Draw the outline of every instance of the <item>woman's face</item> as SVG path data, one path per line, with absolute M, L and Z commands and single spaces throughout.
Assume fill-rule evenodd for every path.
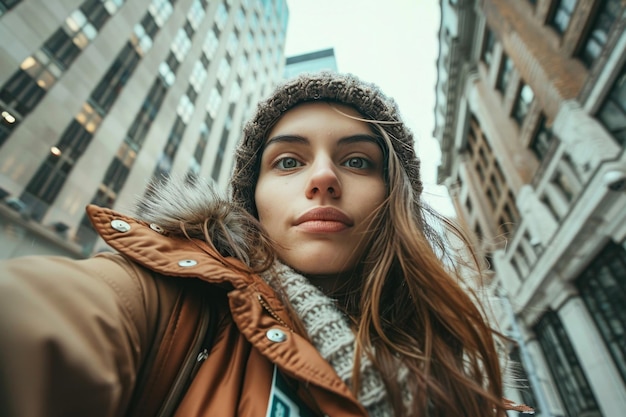
M 354 268 L 361 254 L 361 242 L 368 240 L 375 231 L 367 230 L 366 220 L 386 198 L 386 187 L 383 177 L 383 154 L 367 123 L 341 115 L 337 110 L 353 116 L 363 117 L 349 106 L 320 102 L 302 104 L 285 113 L 269 133 L 262 156 L 260 173 L 255 192 L 255 199 L 260 221 L 277 245 L 278 258 L 283 262 L 306 275 L 333 275 L 350 271 Z

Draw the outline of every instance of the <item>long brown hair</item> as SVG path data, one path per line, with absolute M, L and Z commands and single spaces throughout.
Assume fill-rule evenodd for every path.
M 504 416 L 502 400 L 502 379 L 499 360 L 494 338 L 498 334 L 488 324 L 484 309 L 477 303 L 478 297 L 471 289 L 463 285 L 463 273 L 469 270 L 460 268 L 445 239 L 445 233 L 430 224 L 432 220 L 437 220 L 451 233 L 468 243 L 459 229 L 422 203 L 414 191 L 394 152 L 387 152 L 386 180 L 389 188 L 388 197 L 371 220 L 371 230 L 376 230 L 363 259 L 364 273 L 358 283 L 358 315 L 355 323 L 358 347 L 367 353 L 381 373 L 396 416 L 412 415 L 425 416 Z M 408 381 L 413 400 L 412 410 L 405 410 L 402 399 L 402 390 L 398 378 L 398 357 L 414 377 Z M 392 149 L 390 136 L 381 125 L 370 121 L 387 150 Z M 469 244 L 465 244 L 467 250 L 477 267 L 472 269 L 479 275 L 478 261 Z M 354 367 L 353 381 L 358 381 L 358 366 Z

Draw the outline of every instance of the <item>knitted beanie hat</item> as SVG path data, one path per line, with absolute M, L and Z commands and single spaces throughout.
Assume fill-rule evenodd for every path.
M 259 174 L 263 147 L 269 132 L 284 113 L 301 103 L 317 101 L 333 102 L 351 106 L 369 120 L 381 122 L 381 126 L 391 138 L 393 149 L 398 156 L 418 199 L 423 189 L 419 171 L 420 163 L 414 151 L 413 135 L 401 120 L 397 106 L 394 100 L 384 95 L 377 86 L 363 81 L 353 75 L 327 72 L 302 75 L 292 79 L 277 87 L 269 98 L 259 103 L 255 114 L 244 128 L 244 136 L 236 152 L 235 168 L 231 182 L 231 190 L 233 201 L 256 217 L 257 213 L 254 198 L 255 189 Z

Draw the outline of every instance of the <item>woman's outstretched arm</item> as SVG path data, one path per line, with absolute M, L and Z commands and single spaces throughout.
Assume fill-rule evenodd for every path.
M 159 291 L 151 275 L 117 255 L 108 254 L 81 261 L 50 257 L 25 257 L 0 262 L 0 415 L 9 417 L 98 416 L 106 417 L 123 415 L 128 405 L 138 378 L 138 371 L 150 348 L 155 331 L 158 327 Z

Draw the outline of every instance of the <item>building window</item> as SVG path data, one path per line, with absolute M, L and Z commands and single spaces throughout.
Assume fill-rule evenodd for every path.
M 187 33 L 184 29 L 181 28 L 172 42 L 171 47 L 171 51 L 175 56 L 179 63 L 183 62 L 185 57 L 189 51 L 191 47 L 191 40 Z
M 173 162 L 186 129 L 186 125 L 182 118 L 178 116 L 171 130 L 165 147 L 159 159 L 153 175 L 154 178 L 166 177 L 170 174 L 173 164 Z
M 194 111 L 194 105 L 191 99 L 185 94 L 180 98 L 177 110 L 178 116 L 171 130 L 166 144 L 153 175 L 154 177 L 165 176 L 169 175 L 176 155 L 183 138 L 187 125 Z
M 1 104 L 0 105 L 0 146 L 2 146 L 6 140 L 19 123 L 17 119 L 11 112 L 11 111 Z
M 494 49 L 496 41 L 495 35 L 491 29 L 487 28 L 485 32 L 481 57 L 484 62 L 489 66 L 491 65 L 493 58 Z
M 576 284 L 583 299 L 607 347 L 624 382 L 626 382 L 626 307 L 623 302 L 626 298 L 626 248 L 611 242 L 603 250 L 598 256 L 581 275 L 577 280 Z
M 105 75 L 93 92 L 90 99 L 97 107 L 102 115 L 108 113 L 121 91 L 130 78 L 140 59 L 140 56 L 130 43 L 127 43 L 118 55 L 116 59 L 110 67 Z
M 206 109 L 211 118 L 215 119 L 219 110 L 222 100 L 221 94 L 215 86 L 211 91 L 207 102 Z
M 235 57 L 238 48 L 239 40 L 237 36 L 233 31 L 229 35 L 227 43 L 226 49 L 231 57 Z
M 576 194 L 575 187 L 572 183 L 571 178 L 567 176 L 562 172 L 558 171 L 560 172 L 556 172 L 552 180 L 553 183 L 560 192 L 562 196 L 568 203 L 572 202 Z
M 186 94 L 190 101 L 195 104 L 196 99 L 197 101 L 198 93 L 191 84 L 190 84 L 187 89 Z
M 57 63 L 46 54 L 39 51 L 24 60 L 20 66 L 20 68 L 5 84 L 0 92 L 0 98 L 6 105 L 15 109 L 22 117 L 30 113 L 49 89 L 62 74 L 62 70 Z
M 66 18 L 64 23 L 44 44 L 39 51 L 24 60 L 19 69 L 4 87 L 1 94 L 3 99 L 8 106 L 12 107 L 24 116 L 33 110 L 46 93 L 86 46 L 96 37 L 98 31 L 117 10 L 122 0 L 111 1 L 87 0 L 81 7 L 77 9 Z M 105 3 L 110 3 L 110 7 L 106 7 Z
M 595 416 L 601 416 L 599 408 L 592 391 L 567 334 L 556 312 L 548 312 L 541 319 L 534 329 L 540 345 L 568 416 L 580 416 L 584 415 Z
M 210 126 L 212 123 L 208 114 L 206 120 L 200 127 L 199 137 L 194 153 L 194 159 L 198 167 L 201 165 L 204 157 L 206 147 L 208 143 L 208 139 L 210 134 Z
M 498 235 L 506 238 L 510 238 L 513 230 L 512 225 L 504 216 L 501 216 L 498 220 Z M 520 274 L 520 278 L 524 275 Z
M 499 220 L 499 226 L 501 231 L 507 235 L 511 236 L 515 230 L 519 219 L 519 215 L 514 205 L 515 203 L 511 200 L 511 196 L 509 193 L 509 200 L 505 202 Z
M 217 49 L 219 46 L 219 39 L 215 31 L 209 30 L 205 39 L 203 46 L 203 51 L 206 55 L 209 60 L 213 58 Z
M 154 37 L 173 12 L 173 8 L 171 2 L 167 0 L 153 0 L 149 7 L 147 12 L 139 23 L 135 25 L 130 41 L 138 53 L 142 56 L 150 50 L 152 46 Z
M 195 64 L 191 74 L 189 78 L 189 83 L 193 88 L 196 92 L 200 92 L 205 81 L 207 76 L 207 72 L 206 67 L 202 60 L 198 60 Z M 202 58 L 206 55 L 202 54 Z
M 173 8 L 171 0 L 153 0 L 148 9 L 148 11 L 153 17 L 158 26 L 162 27 L 165 22 L 166 22 L 173 12 Z
M 555 0 L 553 7 L 548 19 L 548 23 L 560 34 L 565 33 L 569 24 L 572 15 L 577 2 L 577 0 Z
M 228 18 L 228 10 L 224 4 L 225 3 L 220 3 L 218 6 L 215 17 L 215 23 L 217 27 L 219 32 L 221 32 L 224 28 L 227 22 Z
M 50 153 L 29 182 L 21 198 L 30 208 L 32 217 L 38 221 L 42 219 L 49 207 L 55 200 L 77 160 L 83 153 L 93 138 L 93 134 L 85 126 L 86 122 L 75 119 L 70 124 L 57 144 L 51 148 Z
M 217 73 L 217 78 L 220 83 L 222 87 L 226 86 L 230 73 L 231 69 L 231 67 L 227 60 L 223 58 L 220 63 Z
M 49 207 L 55 200 L 77 160 L 81 157 L 93 138 L 94 133 L 100 125 L 103 118 L 86 102 L 81 110 L 65 131 L 56 145 L 51 148 L 50 154 L 46 160 L 40 167 L 27 186 L 22 200 L 31 208 L 31 216 L 36 220 L 41 220 Z
M 481 183 L 484 182 L 485 178 L 485 174 L 483 166 L 479 163 L 477 163 L 476 166 L 476 170 L 479 175 L 479 177 L 481 181 Z
M 141 21 L 140 25 L 143 29 L 143 32 L 152 39 L 157 33 L 159 29 L 159 26 L 155 20 L 154 16 L 150 13 L 146 13 Z
M 583 185 L 576 170 L 576 167 L 566 152 L 558 162 L 557 168 L 551 182 L 555 185 L 556 189 L 560 192 L 565 201 L 569 204 L 582 192 Z
M 4 14 L 19 3 L 22 1 L 20 0 L 0 0 L 0 17 Z
M 608 96 L 598 111 L 597 116 L 600 121 L 613 137 L 622 145 L 626 145 L 626 66 L 623 66 L 617 79 L 611 88 Z
M 222 135 L 218 148 L 217 154 L 215 158 L 211 176 L 217 182 L 219 178 L 228 140 L 232 127 L 233 119 L 232 121 L 232 116 L 234 112 L 235 104 L 231 102 L 229 109 L 224 125 L 224 129 Z
M 108 20 L 118 9 L 123 4 L 123 0 L 108 1 L 96 0 L 87 0 L 69 16 L 65 20 L 63 26 L 59 29 L 47 40 L 42 49 L 53 58 L 66 70 L 80 52 L 96 37 L 98 32 Z
M 248 64 L 248 60 L 247 53 L 245 53 L 239 57 L 238 68 L 237 70 L 240 77 L 245 77 L 248 71 L 249 66 Z
M 214 180 L 218 181 L 220 174 L 224 156 L 226 144 L 227 144 L 230 131 L 226 129 L 224 129 L 219 145 L 217 154 L 215 160 L 211 175 Z
M 100 114 L 88 103 L 84 103 L 81 111 L 77 114 L 76 119 L 84 128 L 88 132 L 93 134 L 98 128 L 102 122 L 102 118 Z
M 478 152 L 480 161 L 485 168 L 489 166 L 489 159 L 490 159 L 487 155 L 485 147 L 480 147 Z
M 176 108 L 176 112 L 180 117 L 185 124 L 189 123 L 193 114 L 195 107 L 191 98 L 185 93 L 180 99 Z
M 579 53 L 580 59 L 588 68 L 592 66 L 595 60 L 600 54 L 604 48 L 608 39 L 612 27 L 620 14 L 621 8 L 621 0 L 602 0 L 596 10 L 591 25 L 583 42 L 583 45 Z
M 465 202 L 465 206 L 468 213 L 471 214 L 472 212 L 472 204 L 471 200 L 469 196 L 468 195 Z
M 131 37 L 130 42 L 141 56 L 145 55 L 152 47 L 154 37 L 160 28 L 150 13 L 146 13 L 140 24 L 135 24 Z
M 513 371 L 523 403 L 530 405 L 534 408 L 536 415 L 541 411 L 537 408 L 538 402 L 533 389 L 530 385 L 529 379 L 526 370 L 525 365 L 522 360 L 519 347 L 515 346 L 509 353 L 509 357 L 513 363 Z
M 137 148 L 141 147 L 152 123 L 159 111 L 167 90 L 167 86 L 157 77 L 140 110 L 128 131 L 127 136 L 128 140 L 135 144 Z
M 193 31 L 196 31 L 199 27 L 203 19 L 204 19 L 205 13 L 204 7 L 201 1 L 195 0 L 187 15 L 188 21 Z
M 169 56 L 166 60 L 161 62 L 159 66 L 159 76 L 163 83 L 167 86 L 171 86 L 174 82 L 176 78 L 175 72 L 179 64 L 172 53 L 170 52 Z
M 252 52 L 254 49 L 255 40 L 254 42 L 254 36 L 252 32 L 247 32 L 246 35 L 245 45 L 245 49 L 250 52 Z
M 100 30 L 104 24 L 110 16 L 109 12 L 105 6 L 105 2 L 98 0 L 87 0 L 81 5 L 80 9 L 89 22 L 94 26 L 96 30 Z
M 538 125 L 537 130 L 530 144 L 530 147 L 533 152 L 540 161 L 544 159 L 549 150 L 552 143 L 556 138 L 553 134 L 551 130 L 546 124 L 547 120 L 544 114 L 542 114 Z
M 516 207 L 514 198 L 511 192 L 509 190 L 508 195 L 508 199 L 503 207 L 503 213 L 509 222 L 514 226 L 519 220 L 519 214 Z
M 511 59 L 507 55 L 503 53 L 497 78 L 496 83 L 496 88 L 504 95 L 508 86 L 512 72 L 513 68 L 513 63 Z
M 241 8 L 239 8 L 236 13 L 235 20 L 235 25 L 238 31 L 242 32 L 245 28 L 246 22 L 247 21 L 244 10 Z
M 81 40 L 82 36 L 76 40 L 65 32 L 63 29 L 59 29 L 52 35 L 44 45 L 44 50 L 50 55 L 56 59 L 58 63 L 62 65 L 63 69 L 67 69 L 78 55 L 81 51 L 81 49 L 84 45 Z
M 526 84 L 522 82 L 519 89 L 513 109 L 512 114 L 513 118 L 515 119 L 519 126 L 521 126 L 530 108 L 530 106 L 534 98 L 534 93 L 530 87 Z
M 119 149 L 117 154 L 108 168 L 100 188 L 108 191 L 104 193 L 107 197 L 106 205 L 110 208 L 124 184 L 137 155 L 137 150 L 135 150 L 134 144 L 125 141 Z M 100 204 L 103 202 L 97 201 L 93 204 Z
M 497 206 L 498 201 L 497 200 L 491 188 L 488 188 L 486 192 L 486 194 L 491 205 L 492 209 L 496 210 L 495 209 Z

